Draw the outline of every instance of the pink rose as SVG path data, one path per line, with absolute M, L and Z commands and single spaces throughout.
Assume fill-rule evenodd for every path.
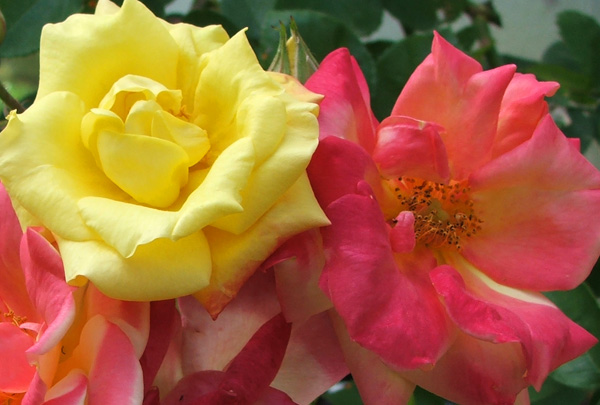
M 124 302 L 107 298 L 92 285 L 80 288 L 71 287 L 65 283 L 62 261 L 57 251 L 40 233 L 30 228 L 23 234 L 4 188 L 0 186 L 0 308 L 4 316 L 0 320 L 0 364 L 11 364 L 0 373 L 0 398 L 10 398 L 25 404 L 49 404 L 104 403 L 139 404 L 143 396 L 142 368 L 139 361 L 146 345 L 149 322 L 149 304 Z
M 415 384 L 457 403 L 513 403 L 519 394 L 525 400 L 529 384 L 539 389 L 550 371 L 587 351 L 597 340 L 565 316 L 541 291 L 572 289 L 586 279 L 600 251 L 600 174 L 579 152 L 576 141 L 567 139 L 554 124 L 544 98 L 556 92 L 557 83 L 539 82 L 531 75 L 517 74 L 513 65 L 484 71 L 477 62 L 456 49 L 436 34 L 431 54 L 416 70 L 398 98 L 391 115 L 378 125 L 370 109 L 368 88 L 357 64 L 345 49 L 330 54 L 307 83 L 309 90 L 325 95 L 320 113 L 321 141 L 308 170 L 313 188 L 332 225 L 321 230 L 326 261 L 318 283 L 333 305 L 331 315 L 349 366 L 365 402 L 381 404 L 407 401 Z

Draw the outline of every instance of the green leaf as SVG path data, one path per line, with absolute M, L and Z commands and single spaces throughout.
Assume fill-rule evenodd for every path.
M 409 34 L 416 30 L 430 30 L 436 27 L 438 23 L 437 8 L 438 5 L 436 0 L 422 0 L 418 1 L 410 0 L 383 0 L 384 7 L 395 17 L 400 21 L 406 33 Z
M 324 402 L 331 405 L 362 405 L 362 401 L 358 392 L 356 386 L 353 381 L 348 381 L 344 380 L 333 387 L 320 397 L 324 400 Z
M 273 55 L 277 45 L 277 31 L 273 30 L 272 26 L 278 25 L 280 21 L 288 21 L 291 15 L 293 17 L 303 38 L 311 52 L 319 62 L 332 51 L 341 47 L 347 47 L 358 62 L 366 78 L 370 88 L 374 88 L 376 77 L 375 64 L 369 52 L 358 37 L 341 21 L 333 17 L 319 12 L 308 10 L 287 10 L 283 11 L 271 11 L 266 16 L 263 29 L 263 45 L 271 38 L 273 44 L 269 51 Z
M 567 126 L 562 128 L 563 132 L 568 136 L 572 138 L 579 138 L 581 141 L 581 150 L 584 151 L 588 148 L 597 131 L 596 126 L 596 117 L 589 111 L 574 107 L 569 107 L 567 110 L 571 123 Z
M 40 37 L 43 24 L 61 22 L 70 15 L 81 10 L 82 6 L 81 0 L 0 0 L 0 7 L 5 17 L 7 25 L 7 33 L 4 41 L 0 47 L 0 57 L 12 57 L 28 55 L 39 50 Z
M 261 34 L 261 30 L 264 24 L 264 19 L 268 12 L 274 8 L 276 0 L 220 0 L 221 8 L 223 15 L 237 26 L 241 28 L 248 27 L 247 35 L 252 41 L 259 41 Z M 289 14 L 283 20 L 289 20 Z M 276 26 L 278 21 L 270 24 Z
M 590 287 L 585 283 L 573 290 L 550 292 L 546 294 L 568 317 L 583 327 L 596 337 L 600 339 L 600 307 Z M 550 375 L 553 379 L 569 387 L 587 389 L 595 389 L 600 387 L 600 346 L 596 345 L 583 355 L 565 364 Z
M 551 379 L 547 379 L 544 383 L 540 392 L 536 392 L 533 387 L 529 387 L 529 394 L 531 403 L 538 405 L 553 405 L 576 404 L 581 404 L 585 403 L 584 399 L 588 396 L 587 392 L 569 387 L 559 383 Z
M 380 119 L 388 116 L 400 92 L 415 69 L 424 59 L 430 53 L 433 37 L 432 33 L 425 35 L 414 35 L 398 42 L 387 49 L 376 62 L 378 77 L 378 85 L 372 93 L 372 107 L 376 116 Z
M 303 9 L 319 11 L 337 18 L 347 23 L 348 27 L 352 29 L 357 35 L 362 36 L 368 35 L 375 31 L 381 24 L 383 13 L 383 8 L 380 0 L 364 0 L 360 1 L 350 0 L 337 0 L 333 1 L 313 0 L 278 0 L 275 8 L 279 10 L 292 9 L 298 10 Z
M 591 17 L 575 11 L 564 11 L 558 15 L 557 22 L 562 39 L 569 47 L 573 55 L 577 56 L 585 66 L 587 73 L 594 74 L 599 73 L 597 69 L 599 66 L 593 60 L 598 58 L 597 54 L 600 49 L 600 25 Z

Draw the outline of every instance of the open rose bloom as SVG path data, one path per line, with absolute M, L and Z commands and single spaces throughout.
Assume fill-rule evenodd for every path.
M 65 266 L 66 279 L 70 284 L 80 286 L 90 279 L 102 292 L 114 298 L 140 301 L 166 299 L 194 293 L 212 313 L 216 315 L 260 264 L 289 236 L 328 222 L 315 199 L 305 171 L 318 142 L 317 103 L 320 97 L 305 90 L 298 84 L 262 70 L 243 31 L 230 39 L 221 26 L 196 27 L 188 24 L 171 24 L 159 19 L 137 0 L 125 0 L 121 8 L 107 0 L 100 0 L 94 15 L 75 14 L 62 23 L 45 25 L 41 38 L 39 90 L 34 104 L 22 114 L 12 114 L 0 140 L 0 177 L 10 194 L 23 226 L 43 225 L 56 237 Z
M 149 303 L 115 301 L 105 296 L 91 285 L 79 288 L 66 285 L 61 258 L 55 248 L 39 233 L 32 229 L 23 233 L 4 188 L 0 186 L 0 258 L 0 310 L 3 316 L 0 320 L 0 362 L 2 369 L 0 376 L 0 403 L 49 404 L 107 403 L 140 404 L 144 396 L 143 371 L 139 360 L 147 343 L 149 323 Z
M 557 83 L 539 82 L 531 75 L 517 74 L 514 65 L 483 71 L 479 64 L 436 35 L 431 53 L 412 75 L 388 117 L 378 124 L 370 109 L 368 88 L 357 64 L 345 49 L 330 54 L 307 83 L 309 90 L 325 95 L 319 117 L 321 140 L 308 172 L 318 198 L 332 224 L 321 231 L 326 260 L 318 283 L 333 305 L 332 318 L 350 369 L 366 404 L 405 403 L 416 384 L 457 403 L 508 403 L 526 399 L 529 384 L 539 389 L 550 371 L 588 350 L 597 340 L 559 311 L 541 292 L 574 288 L 587 277 L 600 251 L 600 173 L 580 154 L 577 141 L 567 139 L 554 124 L 544 98 L 556 92 Z

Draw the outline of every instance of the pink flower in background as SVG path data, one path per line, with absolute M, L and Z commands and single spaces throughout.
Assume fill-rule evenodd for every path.
M 102 403 L 136 404 L 141 402 L 143 395 L 142 368 L 139 361 L 148 340 L 149 304 L 124 302 L 107 298 L 91 285 L 81 288 L 69 287 L 65 281 L 61 258 L 56 250 L 41 234 L 30 228 L 23 234 L 4 188 L 0 189 L 0 307 L 3 316 L 0 325 L 0 364 L 8 365 L 0 374 L 0 399 L 26 404 L 49 404 Z
M 544 97 L 556 92 L 556 83 L 539 82 L 531 75 L 517 74 L 514 65 L 483 71 L 479 64 L 436 35 L 431 53 L 412 75 L 389 116 L 378 125 L 370 109 L 369 92 L 359 67 L 345 49 L 329 55 L 306 85 L 310 90 L 325 95 L 320 113 L 321 141 L 308 170 L 313 188 L 332 225 L 321 230 L 327 260 L 318 283 L 333 304 L 332 318 L 349 366 L 365 402 L 382 404 L 408 400 L 415 384 L 458 403 L 505 403 L 526 398 L 529 384 L 538 389 L 550 371 L 588 350 L 597 340 L 569 319 L 539 292 L 574 288 L 588 276 L 600 250 L 600 173 L 579 153 L 577 141 L 567 139 L 551 120 Z
M 176 322 L 169 349 L 154 381 L 165 404 L 205 403 L 274 404 L 296 403 L 308 404 L 346 375 L 348 370 L 327 313 L 320 313 L 305 319 L 294 318 L 283 312 L 277 298 L 274 273 L 269 270 L 255 273 L 217 319 L 213 319 L 202 305 L 192 296 L 179 298 Z M 266 263 L 264 267 L 270 267 L 271 263 Z

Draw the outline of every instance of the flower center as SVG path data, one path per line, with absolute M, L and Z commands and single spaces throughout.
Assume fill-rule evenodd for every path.
M 16 315 L 12 309 L 8 310 L 10 311 L 4 313 L 4 317 L 10 319 L 14 325 L 18 327 L 19 326 L 24 322 L 28 319 L 27 318 Z
M 414 228 L 416 241 L 428 247 L 435 248 L 445 248 L 449 247 L 458 250 L 462 248 L 461 241 L 474 235 L 481 230 L 482 221 L 476 214 L 473 206 L 473 202 L 469 195 L 470 189 L 467 181 L 451 181 L 447 184 L 440 183 L 407 177 L 400 177 L 396 183 L 394 190 L 400 203 L 400 210 L 413 212 L 415 219 Z

